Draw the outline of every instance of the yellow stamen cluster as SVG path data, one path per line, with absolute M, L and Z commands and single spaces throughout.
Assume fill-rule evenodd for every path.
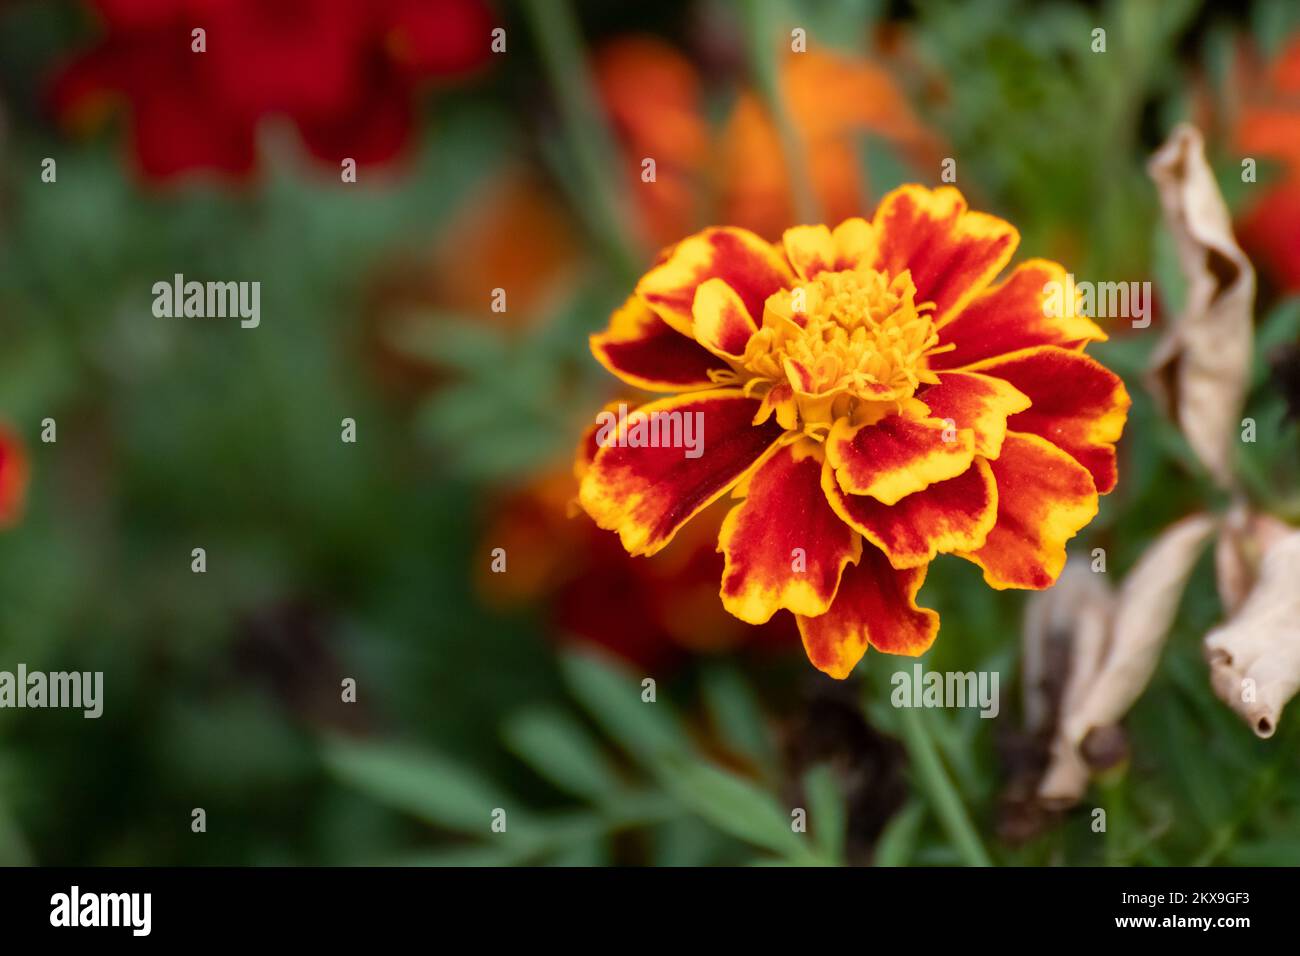
M 876 418 L 909 399 L 922 383 L 937 383 L 937 377 L 929 370 L 926 356 L 940 350 L 929 303 L 915 304 L 915 288 L 909 271 L 891 278 L 872 270 L 821 273 L 811 281 L 773 295 L 767 300 L 762 328 L 751 337 L 742 362 L 750 377 L 744 384 L 748 394 L 765 395 L 782 382 L 788 382 L 793 394 L 783 401 L 793 402 L 803 429 L 814 434 L 822 432 L 837 418 L 848 414 L 858 419 Z

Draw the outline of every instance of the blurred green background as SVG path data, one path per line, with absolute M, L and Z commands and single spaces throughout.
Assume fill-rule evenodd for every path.
M 1105 548 L 1117 578 L 1170 520 L 1220 502 L 1139 383 L 1146 358 L 1183 288 L 1144 163 L 1176 119 L 1200 122 L 1235 213 L 1290 175 L 1287 156 L 1260 156 L 1260 183 L 1241 184 L 1236 125 L 1256 93 L 1241 79 L 1244 57 L 1264 70 L 1296 42 L 1300 9 L 1284 0 L 1222 6 L 1180 0 L 1116 2 L 497 3 L 491 16 L 507 30 L 508 52 L 420 90 L 417 129 L 401 160 L 346 185 L 275 122 L 259 127 L 258 169 L 252 180 L 155 182 L 133 170 L 120 119 L 87 136 L 55 123 L 46 96 L 52 72 L 102 31 L 78 2 L 0 4 L 0 415 L 24 440 L 32 465 L 25 514 L 0 536 L 0 669 L 104 671 L 104 713 L 0 710 L 0 864 L 721 863 L 765 861 L 900 864 L 1294 863 L 1300 859 L 1300 777 L 1293 712 L 1272 741 L 1258 741 L 1210 692 L 1198 642 L 1220 616 L 1208 559 L 1199 566 L 1157 676 L 1129 719 L 1132 765 L 1065 817 L 1041 819 L 1007 795 L 1032 746 L 1016 733 L 1021 594 L 991 592 L 967 563 L 938 560 L 922 595 L 945 622 L 926 668 L 1001 672 L 1004 708 L 996 721 L 969 711 L 898 712 L 887 704 L 893 662 L 872 653 L 844 685 L 816 673 L 790 634 L 774 648 L 686 649 L 613 658 L 635 622 L 621 577 L 600 573 L 605 554 L 582 531 L 532 537 L 509 549 L 512 571 L 541 554 L 563 564 L 511 602 L 483 582 L 502 527 L 548 475 L 564 475 L 581 429 L 615 388 L 585 348 L 661 240 L 631 196 L 635 132 L 619 116 L 667 117 L 654 85 L 593 85 L 584 58 L 628 37 L 654 38 L 691 67 L 700 129 L 720 140 L 745 90 L 772 91 L 791 24 L 807 29 L 810 48 L 877 66 L 924 134 L 847 121 L 863 213 L 899 181 L 938 182 L 938 158 L 952 156 L 970 204 L 1006 217 L 1022 231 L 1021 255 L 1057 257 L 1078 275 L 1155 281 L 1161 310 L 1149 333 L 1119 332 L 1095 353 L 1126 378 L 1135 401 L 1121 452 L 1121 484 L 1077 544 Z M 1257 378 L 1250 405 L 1262 438 L 1242 451 L 1252 492 L 1275 513 L 1300 519 L 1300 454 L 1269 353 L 1300 332 L 1295 277 L 1261 268 Z M 262 324 L 153 317 L 151 285 L 173 276 L 261 281 Z M 708 161 L 685 155 L 689 197 L 681 231 L 708 224 L 754 157 L 710 148 Z M 469 309 L 451 284 L 473 269 L 513 295 L 525 273 L 534 290 L 505 316 Z M 458 246 L 510 188 L 546 207 L 518 220 L 510 207 L 457 258 Z M 789 807 L 808 808 L 810 838 L 791 834 Z M 1108 833 L 1090 831 L 1090 807 L 1108 807 Z M 507 810 L 508 833 L 489 830 L 491 809 Z M 57 183 L 41 182 L 42 158 L 57 158 Z M 190 572 L 192 548 L 206 548 L 207 573 Z M 643 677 L 656 679 L 656 705 L 640 703 Z M 1089 50 L 1094 27 L 1107 29 L 1107 54 Z M 43 418 L 57 420 L 57 443 L 40 442 Z M 1257 241 L 1300 244 L 1298 227 Z M 345 417 L 357 421 L 356 444 L 339 441 Z M 357 702 L 340 701 L 340 682 L 356 679 Z M 190 830 L 195 807 L 207 810 L 207 833 Z

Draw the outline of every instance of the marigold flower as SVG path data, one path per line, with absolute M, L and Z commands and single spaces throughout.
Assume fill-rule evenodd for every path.
M 625 441 L 632 417 L 601 445 L 586 444 L 579 501 L 600 527 L 618 532 L 628 553 L 650 555 L 664 547 L 683 524 L 727 492 L 744 499 L 725 516 L 717 544 L 725 559 L 720 598 L 729 612 L 752 625 L 766 622 L 781 608 L 794 613 L 811 663 L 837 679 L 847 676 L 868 648 L 915 657 L 928 649 L 938 632 L 938 614 L 915 603 L 929 564 L 939 553 L 954 553 L 979 565 L 992 588 L 1048 588 L 1065 563 L 1065 543 L 1096 515 L 1099 498 L 1117 483 L 1116 450 L 1130 400 L 1120 379 L 1082 351 L 1105 334 L 1073 308 L 1054 318 L 1045 303 L 1051 283 L 1066 279 L 1062 266 L 1039 258 L 1022 263 L 1000 284 L 990 285 L 1016 251 L 1018 232 L 1002 219 L 970 210 L 958 190 L 907 185 L 885 196 L 873 219 L 787 229 L 779 247 L 732 226 L 707 229 L 669 248 L 590 346 L 598 360 L 629 385 L 673 395 L 642 406 L 641 413 L 680 412 L 703 423 L 703 456 Z

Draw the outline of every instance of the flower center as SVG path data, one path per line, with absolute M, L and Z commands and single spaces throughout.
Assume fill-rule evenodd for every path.
M 889 278 L 878 271 L 824 272 L 805 284 L 773 294 L 767 301 L 762 328 L 751 337 L 742 364 L 752 377 L 745 385 L 750 394 L 763 394 L 783 383 L 788 383 L 804 430 L 818 431 L 845 414 L 861 419 L 876 419 L 908 400 L 922 383 L 937 383 L 937 377 L 928 369 L 927 356 L 950 348 L 939 346 L 929 303 L 915 304 L 916 290 L 909 271 Z

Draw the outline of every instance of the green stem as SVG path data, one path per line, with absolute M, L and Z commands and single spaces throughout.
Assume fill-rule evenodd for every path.
M 550 84 L 556 98 L 566 142 L 583 185 L 582 194 L 590 200 L 582 209 L 589 219 L 589 224 L 617 268 L 628 276 L 634 276 L 644 257 L 640 245 L 625 232 L 622 224 L 627 221 L 615 171 L 617 150 L 589 76 L 587 58 L 570 3 L 565 0 L 521 0 L 521 5 L 535 39 Z
M 899 709 L 902 739 L 918 783 L 953 844 L 968 866 L 987 867 L 992 863 L 970 820 L 962 801 L 941 763 L 934 741 L 927 727 L 922 712 L 917 708 L 904 707 Z
M 753 78 L 778 130 L 784 160 L 788 171 L 795 216 L 800 223 L 809 224 L 822 221 L 817 200 L 812 190 L 804 148 L 787 109 L 779 81 L 778 38 L 780 29 L 777 0 L 748 0 L 742 7 L 746 27 L 748 55 Z
M 1126 855 L 1124 848 L 1127 841 L 1126 832 L 1128 824 L 1124 782 L 1125 774 L 1117 773 L 1099 782 L 1099 790 L 1106 813 L 1106 826 L 1104 842 L 1104 854 L 1105 864 L 1112 867 L 1125 865 Z

